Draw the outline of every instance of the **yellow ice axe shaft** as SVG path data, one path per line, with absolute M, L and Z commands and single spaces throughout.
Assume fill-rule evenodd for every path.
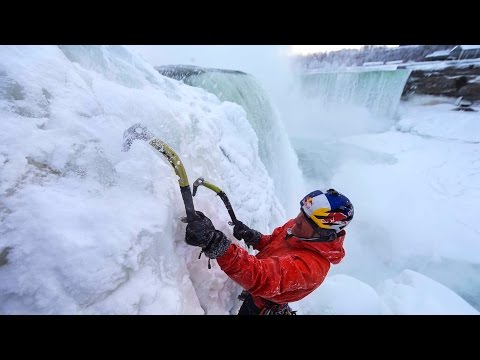
M 178 180 L 183 201 L 185 206 L 187 218 L 187 223 L 197 218 L 193 202 L 193 199 L 186 172 L 182 162 L 178 156 L 166 143 L 161 140 L 157 138 L 154 138 L 148 142 L 156 151 L 163 155 L 172 166 L 176 174 L 179 178 Z
M 186 210 L 187 222 L 193 221 L 198 218 L 195 212 L 192 195 L 185 169 L 179 157 L 171 147 L 161 140 L 153 136 L 153 134 L 144 126 L 140 124 L 134 124 L 123 133 L 124 141 L 122 150 L 127 152 L 130 148 L 134 140 L 142 140 L 146 141 L 160 154 L 164 156 L 171 165 L 178 176 L 181 193 Z

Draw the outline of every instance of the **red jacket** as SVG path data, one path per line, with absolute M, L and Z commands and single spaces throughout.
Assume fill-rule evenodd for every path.
M 331 242 L 311 242 L 298 240 L 294 237 L 286 238 L 286 230 L 294 226 L 294 218 L 281 227 L 276 228 L 271 235 L 262 235 L 260 241 L 254 248 L 260 251 L 256 256 L 249 255 L 246 250 L 232 243 L 225 254 L 217 259 L 219 265 L 228 276 L 251 294 L 257 307 L 262 308 L 267 305 L 265 299 L 280 304 L 297 301 L 305 297 L 317 288 L 324 280 L 330 268 L 330 264 L 336 264 L 340 262 L 345 254 L 343 247 L 345 232 L 344 230 L 337 239 Z

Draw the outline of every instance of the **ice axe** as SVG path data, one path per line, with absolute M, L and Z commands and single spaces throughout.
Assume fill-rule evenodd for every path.
M 209 182 L 205 181 L 203 177 L 199 177 L 193 184 L 193 196 L 195 196 L 198 186 L 202 185 L 212 190 L 221 198 L 225 205 L 230 216 L 232 221 L 227 222 L 231 225 L 231 226 L 236 225 L 238 221 L 233 210 L 229 200 L 225 192 L 218 187 Z
M 133 125 L 125 131 L 123 136 L 124 140 L 122 148 L 122 151 L 128 151 L 130 148 L 134 140 L 142 140 L 147 141 L 150 146 L 166 158 L 173 168 L 175 172 L 179 177 L 178 181 L 186 212 L 186 221 L 189 222 L 198 219 L 193 203 L 193 199 L 186 172 L 180 159 L 176 153 L 164 142 L 156 137 L 144 126 L 139 123 Z

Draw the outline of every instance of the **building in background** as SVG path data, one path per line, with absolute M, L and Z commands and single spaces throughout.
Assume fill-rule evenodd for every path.
M 480 58 L 480 45 L 456 45 L 450 52 L 448 59 L 449 60 L 471 59 Z

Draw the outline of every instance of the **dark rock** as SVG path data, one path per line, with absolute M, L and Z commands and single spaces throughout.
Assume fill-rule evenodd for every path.
M 161 74 L 168 77 L 181 81 L 186 79 L 191 76 L 199 75 L 207 73 L 211 73 L 218 72 L 222 73 L 241 74 L 245 75 L 246 73 L 238 70 L 234 70 L 211 68 L 206 68 L 198 66 L 190 65 L 166 65 L 162 66 L 156 66 L 155 69 Z
M 0 253 L 0 267 L 7 264 L 8 262 L 8 255 L 10 251 L 13 248 L 9 247 L 5 247 Z
M 458 93 L 459 95 L 464 97 L 464 99 L 467 99 L 471 101 L 475 101 L 480 100 L 480 83 L 468 83 L 459 90 Z
M 439 70 L 416 70 L 412 71 L 404 89 L 402 96 L 407 96 L 412 94 L 442 96 L 458 98 L 462 95 L 464 100 L 473 101 L 480 101 L 480 84 L 475 81 L 480 75 L 480 66 L 471 65 L 467 67 L 450 67 Z

